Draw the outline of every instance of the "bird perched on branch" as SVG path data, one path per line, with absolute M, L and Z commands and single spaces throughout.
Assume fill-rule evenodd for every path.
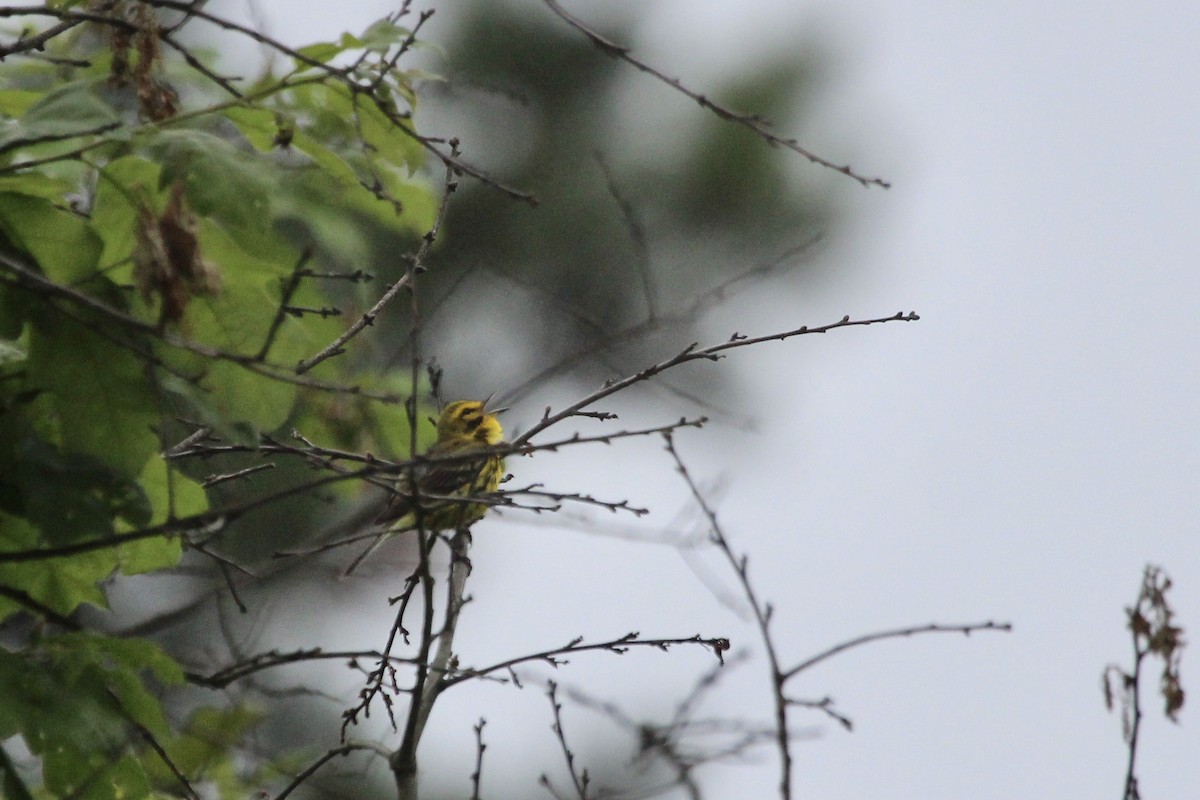
M 417 529 L 428 531 L 456 530 L 468 527 L 484 516 L 489 507 L 489 503 L 470 500 L 496 491 L 505 474 L 504 456 L 487 451 L 503 442 L 503 431 L 496 414 L 505 409 L 487 410 L 487 401 L 471 401 L 459 400 L 446 405 L 437 421 L 437 439 L 421 457 L 422 462 L 410 470 L 405 470 L 398 479 L 386 506 L 374 522 L 385 528 L 366 550 L 351 563 L 344 574 L 350 575 L 363 560 L 390 536 L 401 531 Z M 484 451 L 479 458 L 470 458 L 470 453 Z

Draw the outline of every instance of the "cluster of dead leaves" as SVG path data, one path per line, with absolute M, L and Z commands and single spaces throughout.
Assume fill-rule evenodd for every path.
M 110 83 L 115 86 L 127 86 L 132 82 L 136 92 L 139 114 L 143 119 L 158 121 L 175 116 L 178 110 L 178 95 L 172 86 L 159 76 L 162 61 L 160 44 L 161 32 L 154 9 L 144 3 L 117 3 L 112 13 L 122 16 L 132 27 L 113 27 L 111 42 L 112 57 L 109 76 Z M 136 63 L 131 58 L 131 51 L 137 51 Z
M 134 281 L 144 300 L 149 304 L 156 297 L 161 303 L 159 325 L 164 326 L 181 320 L 193 295 L 214 296 L 220 292 L 220 274 L 215 266 L 203 259 L 197 234 L 198 222 L 196 215 L 188 206 L 182 182 L 176 182 L 171 188 L 167 204 L 162 213 L 158 215 L 147 201 L 139 205 L 134 254 Z

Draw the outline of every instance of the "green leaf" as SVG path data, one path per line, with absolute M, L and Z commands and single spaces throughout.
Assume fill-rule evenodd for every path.
M 203 512 L 208 506 L 206 493 L 200 485 L 157 459 L 150 459 L 138 482 L 147 495 L 154 510 L 148 525 L 162 524 L 171 516 L 177 518 L 190 516 Z M 182 543 L 180 537 L 163 535 L 122 544 L 119 551 L 122 572 L 132 575 L 172 567 L 178 563 L 182 554 Z
M 34 600 L 63 615 L 71 614 L 84 602 L 103 608 L 106 604 L 105 597 L 97 585 L 111 575 L 115 567 L 115 558 L 111 551 L 98 550 L 64 558 L 0 564 L 0 584 L 24 592 Z M 38 530 L 26 520 L 0 511 L 0 552 L 17 552 L 36 549 L 42 541 Z M 0 620 L 26 608 L 14 601 L 0 600 Z
M 139 800 L 152 796 L 152 788 L 145 764 L 135 756 L 127 754 L 115 761 L 104 766 L 98 773 L 91 776 L 86 788 L 74 796 L 84 800 Z
M 179 768 L 187 774 L 199 773 L 208 769 L 211 765 L 227 758 L 231 748 L 240 742 L 251 728 L 263 720 L 263 713 L 243 705 L 236 705 L 228 708 L 201 707 L 193 713 L 184 727 L 184 734 L 174 742 L 171 751 Z
M 369 150 L 374 161 L 381 161 L 395 169 L 404 167 L 411 173 L 425 164 L 425 149 L 412 132 L 411 125 L 402 119 L 397 119 L 393 108 L 391 115 L 375 103 L 362 98 L 355 103 L 363 138 L 373 149 Z
M 26 90 L 8 89 L 0 92 L 0 115 L 11 118 L 22 116 L 33 104 L 44 96 L 44 92 Z
M 0 676 L 6 689 L 0 719 L 14 720 L 16 729 L 32 752 L 42 756 L 45 785 L 52 791 L 59 789 L 58 796 L 66 796 L 61 790 L 83 782 L 90 771 L 88 763 L 108 748 L 122 744 L 126 738 L 126 720 L 119 715 L 101 673 L 86 653 L 74 647 L 54 654 L 40 647 L 31 652 L 15 653 L 0 649 Z
M 113 468 L 118 474 L 133 478 L 140 473 L 148 457 L 160 448 L 153 429 L 158 420 L 155 394 L 148 381 L 143 363 L 126 349 L 119 347 L 76 322 L 62 317 L 49 319 L 33 327 L 29 360 L 29 383 L 49 393 L 60 425 L 63 449 L 91 455 Z
M 297 393 L 297 386 L 258 376 L 227 362 L 222 362 L 215 365 L 206 377 L 205 384 L 214 387 L 214 405 L 225 420 L 248 423 L 255 431 L 270 431 L 278 429 L 289 416 Z
M 136 575 L 177 566 L 182 556 L 182 543 L 180 538 L 163 535 L 147 538 L 122 544 L 119 549 L 119 560 L 121 571 L 128 575 Z
M 360 179 L 369 179 L 369 171 L 361 171 L 361 166 L 384 165 L 391 169 L 415 170 L 424 164 L 425 150 L 404 119 L 391 117 L 367 96 L 352 93 L 342 85 L 315 84 L 298 87 L 288 94 L 288 103 L 285 109 L 301 121 L 304 131 L 324 146 L 338 153 L 348 163 L 356 165 Z
M 6 687 L 6 692 L 0 692 L 0 741 L 4 741 L 22 732 L 22 724 L 26 716 L 33 712 L 33 704 L 29 702 L 29 697 L 18 690 L 24 678 L 26 663 L 23 657 L 4 648 L 0 648 L 0 683 Z
M 18 462 L 21 466 L 17 482 L 21 492 L 23 512 L 28 519 L 40 528 L 44 538 L 52 544 L 65 544 L 112 535 L 114 519 L 122 518 L 137 526 L 147 524 L 151 513 L 150 504 L 139 486 L 131 480 L 119 476 L 96 460 L 80 454 L 61 452 L 48 443 L 29 437 L 18 444 Z
M 233 106 L 225 111 L 225 115 L 254 146 L 261 151 L 267 151 L 273 148 L 276 138 L 280 131 L 280 119 L 276 112 L 257 106 Z
M 65 137 L 89 135 L 106 126 L 115 126 L 121 124 L 121 118 L 115 109 L 95 91 L 104 85 L 91 79 L 66 84 L 48 93 L 30 105 L 15 124 L 7 127 L 0 134 L 0 149 L 29 146 L 44 140 L 60 140 Z
M 10 241 L 33 257 L 48 276 L 63 283 L 73 283 L 95 272 L 102 246 L 101 239 L 88 221 L 76 215 L 56 207 L 48 200 L 26 194 L 3 192 L 0 196 L 0 228 Z
M 262 347 L 280 302 L 283 280 L 290 275 L 293 263 L 265 260 L 242 250 L 237 242 L 218 227 L 202 221 L 200 228 L 200 241 L 205 258 L 220 265 L 224 288 L 217 297 L 196 297 L 189 308 L 187 321 L 193 338 L 229 351 L 253 355 Z M 264 376 L 229 361 L 209 363 L 200 384 L 207 393 L 206 402 L 225 423 L 245 422 L 256 430 L 275 430 L 290 415 L 299 386 Z M 273 363 L 291 365 L 325 345 L 339 333 L 344 323 L 337 318 L 308 315 L 302 318 L 286 317 L 278 329 L 269 357 Z M 328 302 L 310 282 L 304 282 L 291 300 L 294 305 L 319 308 Z
M 365 222 L 376 223 L 399 233 L 420 235 L 429 229 L 436 215 L 437 199 L 425 179 L 407 177 L 409 155 L 421 161 L 424 155 L 404 153 L 405 164 L 375 166 L 361 155 L 365 145 L 359 142 L 347 98 L 324 87 L 299 87 L 285 113 L 304 121 L 294 125 L 290 147 L 277 150 L 279 185 L 273 199 L 273 216 L 302 224 L 321 247 L 345 264 L 362 265 L 371 255 Z M 263 149 L 272 147 L 279 130 L 276 114 L 261 109 L 231 108 L 229 117 L 252 143 Z M 399 207 L 378 197 L 363 184 L 376 182 L 399 202 Z M 408 142 L 414 141 L 400 132 Z
M 107 658 L 132 671 L 148 670 L 161 683 L 178 686 L 185 682 L 185 673 L 176 661 L 168 655 L 158 643 L 147 639 L 110 637 L 97 634 L 86 634 L 94 637 L 97 652 L 101 653 Z
M 97 634 L 80 633 L 63 635 L 78 637 L 78 642 L 67 640 L 66 644 L 75 644 L 77 649 L 71 658 L 79 659 L 81 653 L 92 659 L 98 668 L 103 670 L 103 678 L 108 689 L 118 702 L 121 714 L 145 728 L 158 738 L 168 734 L 166 718 L 160 703 L 144 684 L 140 674 L 150 670 L 158 680 L 169 685 L 181 686 L 185 679 L 181 667 L 155 643 L 144 639 L 120 639 Z
M 393 45 L 398 45 L 407 40 L 412 33 L 411 29 L 398 25 L 390 19 L 385 17 L 372 23 L 362 35 L 361 46 L 373 51 L 385 51 Z
M 150 785 L 146 770 L 136 754 L 127 751 L 133 746 L 143 753 L 141 738 L 129 724 L 134 722 L 161 739 L 169 735 L 161 706 L 141 677 L 149 669 L 158 678 L 177 685 L 182 679 L 182 670 L 153 643 L 137 639 L 124 640 L 94 633 L 79 632 L 44 638 L 26 652 L 15 653 L 0 649 L 0 682 L 7 690 L 0 694 L 0 731 L 5 737 L 20 733 L 32 753 L 41 757 L 45 791 L 56 797 L 128 798 L 149 796 Z M 158 755 L 146 754 L 152 764 Z M 126 751 L 119 759 L 113 755 Z
M 323 63 L 327 62 L 342 52 L 343 48 L 332 42 L 322 42 L 298 48 L 296 52 L 310 59 Z M 304 70 L 311 66 L 305 59 L 295 59 L 297 69 Z
M 29 308 L 28 297 L 25 292 L 0 284 L 0 336 L 12 340 L 20 338 L 23 331 L 26 312 Z
M 108 163 L 98 171 L 97 187 L 91 217 L 94 228 L 101 238 L 104 247 L 98 261 L 105 269 L 121 263 L 127 264 L 121 276 L 126 279 L 131 271 L 131 258 L 135 245 L 139 197 L 147 197 L 153 194 L 160 182 L 161 167 L 156 163 L 139 156 L 126 156 Z
M 363 44 L 361 40 L 349 33 L 343 33 L 338 42 L 320 42 L 298 48 L 297 52 L 313 60 L 326 63 L 347 50 L 362 48 Z M 300 59 L 295 59 L 297 69 L 303 70 L 312 68 L 310 64 Z
M 218 266 L 223 288 L 217 296 L 194 297 L 188 316 L 192 335 L 195 339 L 229 351 L 253 354 L 260 348 L 274 318 L 278 302 L 280 281 L 290 275 L 298 255 L 291 252 L 286 260 L 266 258 L 242 248 L 241 241 L 205 219 L 199 225 L 199 243 L 204 258 Z
M 162 130 L 148 140 L 148 150 L 163 168 L 158 182 L 163 190 L 178 180 L 184 183 L 188 199 L 197 215 L 218 221 L 235 239 L 243 250 L 264 258 L 278 258 L 286 251 L 272 230 L 270 197 L 276 189 L 276 179 L 272 163 L 254 151 L 248 152 L 236 145 L 229 136 L 194 128 Z
M 31 196 L 59 202 L 77 189 L 75 185 L 63 180 L 38 172 L 33 171 L 0 177 L 0 192 Z

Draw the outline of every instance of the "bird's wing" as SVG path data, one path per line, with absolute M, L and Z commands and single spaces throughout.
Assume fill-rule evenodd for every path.
M 421 493 L 436 496 L 448 496 L 460 493 L 463 488 L 471 485 L 479 474 L 483 461 L 466 461 L 431 465 L 417 471 L 418 486 Z M 401 519 L 412 512 L 412 495 L 409 482 L 409 476 L 405 473 L 397 482 L 394 492 L 389 495 L 387 504 L 375 521 L 378 525 L 389 524 Z M 450 448 L 440 448 L 436 445 L 428 451 L 427 455 L 436 457 L 454 454 L 455 450 Z

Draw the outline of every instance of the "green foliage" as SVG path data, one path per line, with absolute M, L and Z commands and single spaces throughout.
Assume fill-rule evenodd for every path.
M 86 455 L 109 466 L 118 476 L 131 477 L 139 473 L 147 460 L 159 447 L 153 428 L 159 415 L 152 383 L 140 359 L 133 352 L 95 334 L 93 330 L 68 318 L 46 315 L 31 327 L 31 347 L 26 376 L 29 387 L 45 393 L 49 412 L 58 424 L 57 444 L 71 453 Z
M 199 480 L 215 466 L 176 461 L 163 455 L 200 425 L 232 441 L 253 444 L 263 436 L 286 437 L 296 425 L 312 440 L 346 448 L 369 446 L 386 455 L 408 451 L 401 407 L 367 400 L 361 392 L 402 396 L 412 387 L 385 377 L 363 358 L 337 358 L 298 378 L 293 367 L 335 339 L 353 317 L 370 298 L 355 283 L 295 274 L 302 267 L 323 273 L 364 270 L 372 250 L 363 242 L 380 231 L 413 243 L 433 224 L 438 201 L 424 176 L 425 152 L 412 127 L 412 74 L 396 69 L 389 53 L 412 44 L 412 32 L 388 18 L 362 33 L 300 49 L 311 60 L 359 59 L 353 77 L 299 60 L 290 74 L 265 75 L 234 98 L 148 34 L 118 24 L 66 31 L 45 43 L 52 60 L 4 63 L 0 76 L 0 389 L 0 622 L 35 619 L 0 649 L 0 743 L 18 735 L 41 769 L 14 761 L 12 749 L 0 745 L 0 792 L 7 797 L 137 798 L 180 793 L 179 776 L 207 782 L 226 796 L 246 796 L 252 789 L 232 752 L 262 715 L 242 705 L 195 705 L 185 719 L 172 721 L 166 702 L 186 683 L 182 668 L 153 641 L 89 631 L 86 623 L 104 613 L 113 581 L 175 567 L 192 544 L 208 553 L 223 546 L 205 525 L 207 512 L 288 487 L 269 483 L 254 496 L 232 485 L 210 494 Z M 186 101 L 168 84 L 186 82 Z
M 40 156 L 53 147 L 56 140 L 68 141 L 82 132 L 98 130 L 107 126 L 120 126 L 122 116 L 102 95 L 104 84 L 92 79 L 67 83 L 45 94 L 19 91 L 6 92 L 0 110 L 12 112 L 16 120 L 0 136 L 0 151 L 12 150 L 21 146 L 35 150 Z
M 136 757 L 149 737 L 162 737 L 170 730 L 161 704 L 146 682 L 149 678 L 162 687 L 182 684 L 182 670 L 156 645 L 148 641 L 85 633 L 68 633 L 39 640 L 20 652 L 0 651 L 0 680 L 8 689 L 0 699 L 0 740 L 19 734 L 31 752 L 41 757 L 45 789 L 60 798 L 73 795 L 90 797 L 147 796 L 150 784 L 143 762 Z
M 37 262 L 48 276 L 65 283 L 78 281 L 94 273 L 101 250 L 101 239 L 88 222 L 56 206 L 49 199 L 13 192 L 0 193 L 0 229 L 13 246 L 25 252 Z
M 164 747 L 169 748 L 174 764 L 186 775 L 204 775 L 222 788 L 222 796 L 249 796 L 249 788 L 238 779 L 231 753 L 251 729 L 262 720 L 262 712 L 240 705 L 227 708 L 203 707 L 193 712 L 181 727 L 180 731 L 164 741 Z M 172 779 L 164 764 L 160 762 L 151 766 L 151 773 L 159 784 L 168 785 Z

